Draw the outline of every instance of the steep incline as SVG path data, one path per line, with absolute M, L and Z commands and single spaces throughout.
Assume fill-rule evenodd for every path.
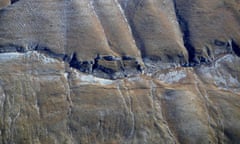
M 140 0 L 142 1 L 134 0 L 127 2 L 127 6 L 124 7 L 124 2 L 123 4 L 130 26 L 132 27 L 133 33 L 139 48 L 142 52 L 142 57 L 155 60 L 160 60 L 164 62 L 169 62 L 184 63 L 187 61 L 188 55 L 183 43 L 182 35 L 180 31 L 178 22 L 177 21 L 175 13 L 174 4 L 172 1 L 168 1 L 160 0 L 162 1 L 154 0 L 146 0 L 148 1 Z
M 210 60 L 216 56 L 227 52 L 231 50 L 229 42 L 231 39 L 239 44 L 240 38 L 240 16 L 239 12 L 240 6 L 240 2 L 233 0 L 210 0 L 212 1 L 204 0 L 195 1 L 193 0 L 188 0 L 187 2 L 184 0 L 175 0 L 175 6 L 180 24 L 181 24 L 183 33 L 184 33 L 185 46 L 189 49 L 194 53 L 190 59 L 197 62 L 201 61 L 202 58 Z M 235 51 L 239 52 L 239 46 Z
M 229 55 L 220 58 L 211 65 L 198 67 L 194 68 L 190 67 L 184 68 L 173 68 L 163 71 L 159 71 L 152 76 L 142 75 L 136 75 L 130 78 L 115 80 L 105 79 L 82 73 L 68 67 L 64 63 L 59 60 L 51 58 L 43 54 L 34 51 L 25 53 L 0 53 L 0 144 L 11 143 L 38 144 L 51 144 L 66 143 L 70 144 L 85 143 L 99 143 L 103 144 L 108 143 L 132 143 L 136 144 L 143 143 L 155 144 L 160 143 L 198 143 L 200 140 L 202 144 L 217 143 L 238 143 L 240 139 L 240 117 L 239 113 L 240 109 L 239 103 L 240 99 L 240 69 L 235 67 L 240 65 L 240 57 Z
M 239 1 L 210 1 L 202 0 L 197 2 L 193 1 L 186 2 L 182 1 L 149 0 L 145 1 L 133 0 L 128 1 L 122 0 L 108 0 L 104 1 L 100 0 L 74 0 L 70 1 L 64 0 L 57 1 L 53 0 L 19 0 L 1 11 L 0 41 L 1 45 L 16 44 L 27 48 L 39 45 L 46 47 L 57 53 L 71 55 L 76 52 L 77 59 L 83 61 L 89 61 L 94 59 L 98 55 L 123 56 L 130 56 L 135 58 L 141 63 L 141 57 L 145 61 L 152 60 L 167 63 L 176 63 L 184 65 L 190 62 L 194 63 L 207 62 L 212 60 L 216 56 L 230 52 L 232 48 L 236 53 L 240 54 L 239 49 L 239 16 Z M 232 47 L 232 41 L 236 46 Z M 4 1 L 2 5 L 9 2 Z
M 237 144 L 240 140 L 240 28 L 239 0 L 115 0 L 14 0 L 10 1 L 0 0 L 0 144 L 57 144 L 61 143 L 66 144 L 93 144 L 156 144 L 163 143 L 176 144 L 199 143 L 203 144 L 216 143 Z

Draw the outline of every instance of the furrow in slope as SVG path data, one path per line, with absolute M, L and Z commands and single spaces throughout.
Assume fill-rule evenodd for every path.
M 109 46 L 104 32 L 101 24 L 94 10 L 91 5 L 91 1 L 89 0 L 81 0 L 79 1 L 75 0 L 70 2 L 69 3 L 66 9 L 67 11 L 67 31 L 67 45 L 66 45 L 68 53 L 69 54 L 76 52 L 78 60 L 91 60 L 96 57 L 97 54 L 106 55 L 117 55 L 111 50 Z
M 63 9 L 62 4 L 56 1 L 30 1 L 32 0 L 26 1 L 23 0 L 11 5 L 7 8 L 0 11 L 0 41 L 1 44 L 16 44 L 21 45 L 27 47 L 33 47 L 38 44 L 50 47 L 54 51 L 63 53 L 64 49 L 63 46 L 64 46 L 62 26 L 63 25 L 62 16 L 61 10 Z
M 94 8 L 95 10 L 106 34 L 109 45 L 113 50 L 121 56 L 125 55 L 132 56 L 137 58 L 141 57 L 139 52 L 135 44 L 129 28 L 123 12 L 122 14 L 121 8 L 118 3 L 117 1 L 111 0 L 106 0 L 104 1 L 100 0 L 96 0 L 93 2 Z
M 127 6 L 124 10 L 129 22 L 133 32 L 138 48 L 141 50 L 143 58 L 147 58 L 152 60 L 156 60 L 166 62 L 185 63 L 187 59 L 188 55 L 186 50 L 184 47 L 182 37 L 176 18 L 174 8 L 172 1 L 167 2 L 165 1 L 155 1 L 157 0 L 141 1 L 134 0 L 132 1 L 128 1 Z
M 216 57 L 222 54 L 228 53 L 231 49 L 228 43 L 228 41 L 232 39 L 238 43 L 240 42 L 240 32 L 239 34 L 240 28 L 240 18 L 239 20 L 240 15 L 236 12 L 239 8 L 239 2 L 231 0 L 227 1 L 228 0 L 217 1 L 219 0 L 214 0 L 210 1 L 206 0 L 198 0 L 200 1 L 188 0 L 187 2 L 184 0 L 176 0 L 174 1 L 177 14 L 178 18 L 182 26 L 182 30 L 184 34 L 184 42 L 189 52 L 189 60 L 197 63 L 209 61 L 212 57 Z

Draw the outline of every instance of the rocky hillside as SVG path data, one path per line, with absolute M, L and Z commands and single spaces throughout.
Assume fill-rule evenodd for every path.
M 237 144 L 240 140 L 240 0 L 95 0 L 0 0 L 0 144 L 126 144 L 163 144 L 167 143 L 180 144 L 216 144 Z

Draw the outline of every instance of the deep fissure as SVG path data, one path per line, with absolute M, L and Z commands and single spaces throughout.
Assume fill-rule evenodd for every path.
M 183 36 L 184 45 L 187 50 L 189 58 L 188 59 L 190 66 L 193 65 L 191 66 L 195 65 L 196 61 L 195 60 L 195 49 L 191 42 L 190 38 L 190 34 L 189 25 L 188 23 L 183 17 L 180 13 L 180 10 L 178 9 L 176 0 L 172 1 L 174 2 L 174 6 L 175 12 L 180 28 L 182 32 Z

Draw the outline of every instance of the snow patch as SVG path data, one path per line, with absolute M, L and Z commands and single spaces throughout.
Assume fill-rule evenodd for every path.
M 81 81 L 80 85 L 81 84 L 82 85 L 86 85 L 90 84 L 94 85 L 98 84 L 103 85 L 108 85 L 113 84 L 114 81 L 112 80 L 105 79 L 96 77 L 92 75 L 77 74 L 77 79 L 78 77 Z
M 232 63 L 233 62 L 235 58 L 234 55 L 230 54 L 226 54 L 228 55 L 225 55 L 222 57 L 216 60 L 215 65 L 217 68 L 220 67 L 221 67 L 221 63 L 223 62 L 227 62 Z
M 23 59 L 25 58 L 26 60 L 26 58 L 31 60 L 35 60 L 39 61 L 39 62 L 44 64 L 55 63 L 57 62 L 57 60 L 53 58 L 48 57 L 43 54 L 40 53 L 36 51 L 29 51 L 26 53 L 11 52 L 7 53 L 0 53 L 0 62 L 5 62 L 13 60 Z
M 223 76 L 217 75 L 213 75 L 214 81 L 215 84 L 220 87 L 230 89 L 228 88 L 240 87 L 240 84 L 237 78 L 234 78 L 231 74 L 227 74 L 225 75 L 221 75 Z
M 36 51 L 30 51 L 28 52 L 24 55 L 28 58 L 32 59 L 33 57 L 33 59 L 36 58 L 39 62 L 44 64 L 55 63 L 57 62 L 57 60 L 46 56 L 45 55 L 40 53 Z
M 209 82 L 213 82 L 218 88 L 226 90 L 235 91 L 240 87 L 240 83 L 238 79 L 234 76 L 228 70 L 224 69 L 223 64 L 226 63 L 234 63 L 234 62 L 236 58 L 234 55 L 228 54 L 219 58 L 215 61 L 214 65 L 208 66 L 202 66 L 198 69 L 200 73 L 201 76 L 203 76 L 203 79 Z
M 62 75 L 64 75 L 65 79 L 68 79 L 68 75 L 70 75 L 66 72 Z
M 173 84 L 171 83 L 179 82 L 179 81 L 187 76 L 186 72 L 183 70 L 179 71 L 175 70 L 177 71 L 171 71 L 167 73 L 163 74 L 165 73 L 163 73 L 158 76 L 158 79 L 167 83 Z
M 240 86 L 240 84 L 238 80 L 236 79 L 238 78 L 234 78 L 231 74 L 229 77 L 229 82 L 233 84 L 236 84 Z
M 0 62 L 6 62 L 11 60 L 15 60 L 20 58 L 24 56 L 24 55 L 25 54 L 16 52 L 12 52 L 10 53 L 0 53 Z
M 4 92 L 1 86 L 0 87 L 0 108 L 3 109 L 4 102 L 6 97 Z
M 137 77 L 132 77 L 128 78 L 128 81 L 133 82 L 139 82 L 144 80 L 139 76 L 135 76 Z

